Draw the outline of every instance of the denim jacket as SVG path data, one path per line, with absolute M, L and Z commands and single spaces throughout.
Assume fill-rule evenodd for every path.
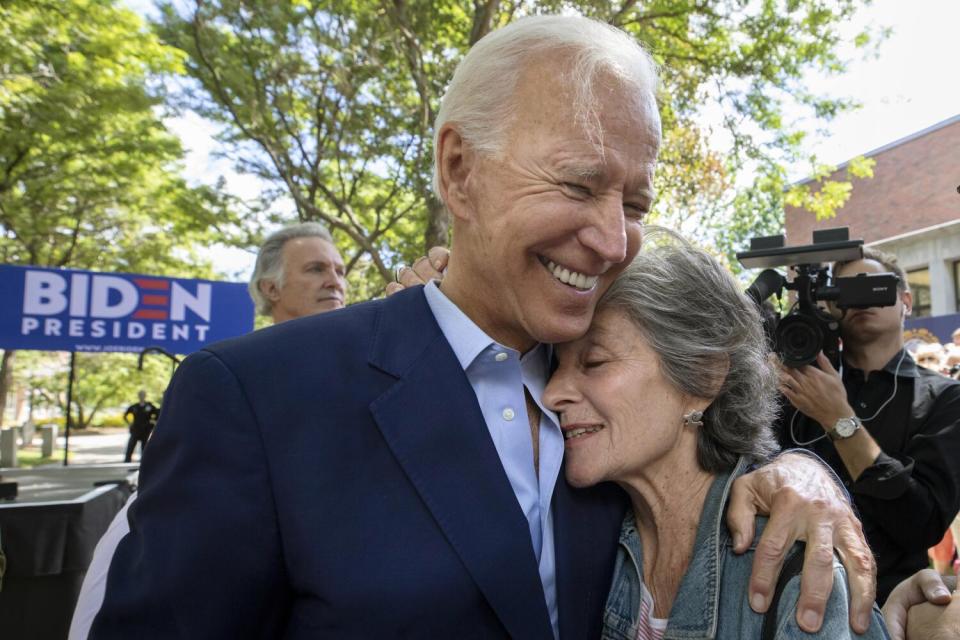
M 748 462 L 742 457 L 732 472 L 717 475 L 709 490 L 699 522 L 692 559 L 682 581 L 670 613 L 664 639 L 691 640 L 696 639 L 743 640 L 760 638 L 764 616 L 753 611 L 748 604 L 748 589 L 754 550 L 766 519 L 758 517 L 757 536 L 749 551 L 739 556 L 733 553 L 730 535 L 724 523 L 724 516 L 733 480 L 744 473 Z M 621 531 L 613 581 L 604 612 L 603 640 L 636 640 L 642 579 L 642 547 L 632 511 L 625 518 Z M 875 605 L 870 629 L 862 636 L 853 632 L 848 625 L 848 587 L 843 566 L 834 558 L 834 585 L 826 607 L 824 622 L 818 634 L 809 634 L 801 630 L 796 622 L 796 609 L 800 587 L 799 574 L 788 582 L 779 600 L 775 639 L 782 640 L 821 638 L 835 640 L 858 638 L 890 640 L 879 611 Z

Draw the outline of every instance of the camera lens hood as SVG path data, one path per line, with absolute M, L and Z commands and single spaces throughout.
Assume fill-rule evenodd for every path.
M 800 314 L 792 314 L 782 319 L 777 326 L 776 332 L 777 350 L 786 366 L 796 368 L 813 363 L 824 346 L 824 334 L 817 320 L 808 316 Z

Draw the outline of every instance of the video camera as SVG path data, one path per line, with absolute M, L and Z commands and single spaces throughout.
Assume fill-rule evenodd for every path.
M 783 235 L 752 238 L 749 251 L 736 253 L 738 259 L 746 268 L 765 268 L 746 291 L 760 309 L 767 337 L 785 365 L 796 368 L 813 363 L 822 350 L 835 368 L 839 368 L 840 320 L 820 307 L 817 302 L 829 301 L 845 313 L 847 309 L 889 306 L 896 304 L 899 278 L 891 273 L 861 274 L 851 277 L 834 277 L 823 263 L 861 260 L 863 240 L 850 240 L 848 229 L 844 227 L 813 232 L 813 244 L 787 247 Z M 782 319 L 764 312 L 763 303 L 773 294 L 779 298 L 783 289 L 797 292 L 797 302 Z M 794 272 L 792 282 L 771 267 L 789 266 Z

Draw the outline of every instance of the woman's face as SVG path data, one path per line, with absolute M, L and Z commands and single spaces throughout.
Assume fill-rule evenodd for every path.
M 677 452 L 688 454 L 680 459 L 695 459 L 696 433 L 691 429 L 684 430 L 682 416 L 692 409 L 703 409 L 704 402 L 689 402 L 662 375 L 658 358 L 642 334 L 623 312 L 614 308 L 602 308 L 595 317 L 589 330 L 582 338 L 559 346 L 557 350 L 559 365 L 546 387 L 543 400 L 547 406 L 558 413 L 565 440 L 565 468 L 568 481 L 579 488 L 603 481 L 627 482 L 635 477 L 648 476 L 663 464 L 672 464 Z

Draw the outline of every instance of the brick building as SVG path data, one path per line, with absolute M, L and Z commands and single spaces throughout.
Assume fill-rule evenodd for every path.
M 851 197 L 835 218 L 818 222 L 813 213 L 788 206 L 785 213 L 787 244 L 808 244 L 814 229 L 849 226 L 851 239 L 862 238 L 865 243 L 896 255 L 907 272 L 914 294 L 914 317 L 942 316 L 960 313 L 960 169 L 960 114 L 916 133 L 864 154 L 876 161 L 873 179 L 854 180 Z M 847 179 L 845 164 L 841 165 L 830 179 Z

